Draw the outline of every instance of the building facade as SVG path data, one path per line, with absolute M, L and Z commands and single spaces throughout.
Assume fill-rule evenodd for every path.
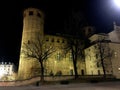
M 27 79 L 40 75 L 40 65 L 39 61 L 33 58 L 26 57 L 24 53 L 22 51 L 27 49 L 24 46 L 25 43 L 31 43 L 31 41 L 37 42 L 38 37 L 38 35 L 40 39 L 45 41 L 46 45 L 51 46 L 53 46 L 55 50 L 43 63 L 44 63 L 44 75 L 74 75 L 74 68 L 72 59 L 72 55 L 71 51 L 68 51 L 66 54 L 65 51 L 62 49 L 66 46 L 67 42 L 66 38 L 62 36 L 58 35 L 48 35 L 44 33 L 44 13 L 38 9 L 34 8 L 27 8 L 29 9 L 25 9 L 23 15 L 23 27 L 22 38 L 21 47 L 19 64 L 18 73 L 18 78 L 19 80 L 23 79 Z M 120 42 L 119 33 L 120 31 L 119 26 L 117 26 L 114 22 L 114 30 L 111 32 L 107 34 L 102 33 L 98 34 L 94 34 L 94 29 L 91 27 L 85 27 L 83 30 L 85 36 L 88 36 L 91 43 L 91 45 L 84 50 L 83 50 L 85 54 L 85 58 L 79 58 L 79 60 L 77 60 L 77 69 L 78 75 L 102 75 L 104 74 L 103 70 L 103 66 L 104 64 L 104 67 L 106 75 L 112 75 L 116 77 L 116 78 L 120 78 L 120 63 L 119 59 L 120 57 L 119 52 L 120 48 Z M 101 59 L 103 60 L 103 64 L 102 65 L 101 63 Z
M 120 56 L 117 54 L 119 54 L 120 46 L 120 26 L 117 26 L 114 22 L 114 30 L 107 34 L 95 34 L 89 38 L 91 42 L 91 46 L 85 49 L 85 56 L 86 70 L 86 74 L 89 75 L 101 75 L 105 74 L 103 72 L 103 68 L 101 64 L 101 59 L 103 59 L 106 75 L 112 75 L 117 78 L 120 78 Z
M 0 81 L 9 80 L 14 80 L 16 78 L 13 76 L 14 72 L 14 64 L 9 62 L 1 62 L 0 65 Z
M 103 69 L 103 65 L 101 64 L 101 60 L 103 60 L 105 69 L 105 72 L 108 76 L 108 74 L 112 74 L 111 58 L 112 58 L 111 54 L 111 50 L 109 46 L 110 46 L 109 43 L 110 45 L 110 40 L 108 39 L 108 35 L 106 34 L 94 34 L 94 35 L 90 37 L 91 42 L 91 46 L 89 46 L 89 47 L 85 49 L 85 53 L 86 57 L 85 55 L 86 70 L 86 74 L 89 75 L 102 75 L 104 74 Z
M 108 33 L 109 36 L 111 41 L 110 46 L 111 50 L 113 51 L 112 64 L 113 74 L 116 78 L 120 78 L 120 57 L 119 52 L 120 54 L 119 50 L 120 52 L 120 26 L 116 25 L 115 21 L 113 24 L 114 30 L 112 32 Z
M 59 35 L 48 35 L 44 33 L 44 16 L 43 12 L 38 9 L 34 8 L 29 8 L 25 10 L 23 14 L 24 18 L 23 19 L 23 28 L 22 39 L 21 48 L 19 64 L 18 75 L 18 79 L 26 79 L 37 76 L 40 74 L 40 65 L 38 61 L 32 58 L 27 58 L 22 52 L 23 48 L 25 51 L 24 44 L 25 43 L 30 43 L 31 40 L 36 41 L 38 34 L 40 37 L 40 38 L 44 40 L 46 44 L 50 46 L 50 45 L 53 46 L 56 51 L 50 55 L 50 57 L 45 60 L 44 63 L 44 75 L 50 75 L 52 71 L 53 76 L 54 75 L 58 75 L 60 72 L 63 75 L 74 75 L 74 70 L 73 66 L 72 57 L 71 51 L 69 51 L 66 55 L 65 53 L 63 49 L 62 49 L 66 44 L 67 43 L 65 38 Z M 86 71 L 85 70 L 85 64 L 84 60 L 81 60 L 81 57 L 79 61 L 78 59 L 77 66 L 78 74 L 81 75 L 85 75 Z M 86 32 L 91 32 L 92 30 L 92 28 L 90 27 L 88 28 L 86 28 Z M 87 33 L 84 34 L 87 35 Z

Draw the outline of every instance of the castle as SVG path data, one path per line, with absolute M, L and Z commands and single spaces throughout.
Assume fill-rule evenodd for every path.
M 72 56 L 70 50 L 65 56 L 63 49 L 62 51 L 61 47 L 64 47 L 66 43 L 67 43 L 65 38 L 59 35 L 46 35 L 44 32 L 44 13 L 38 9 L 34 8 L 28 8 L 24 11 L 23 16 L 23 28 L 22 37 L 21 48 L 19 64 L 18 75 L 18 79 L 27 79 L 40 75 L 40 65 L 38 61 L 33 58 L 26 57 L 22 50 L 25 49 L 24 44 L 24 43 L 28 43 L 28 45 L 31 41 L 31 40 L 36 42 L 37 37 L 38 39 L 38 34 L 42 40 L 43 38 L 45 42 L 48 45 L 53 45 L 56 50 L 55 52 L 50 55 L 50 57 L 45 60 L 44 63 L 45 70 L 44 75 L 50 75 L 51 71 L 53 75 L 57 75 L 60 71 L 62 74 L 63 75 L 74 75 L 74 69 L 72 60 Z M 105 60 L 108 65 L 105 69 L 106 74 L 114 75 L 116 78 L 120 78 L 119 72 L 120 68 L 119 66 L 120 64 L 119 60 L 120 56 L 118 55 L 120 48 L 120 39 L 119 37 L 120 29 L 117 28 L 116 24 L 114 24 L 114 28 L 115 27 L 113 31 L 107 34 L 95 34 L 89 38 L 92 44 L 89 47 L 84 50 L 85 54 L 85 58 L 78 58 L 81 60 L 78 60 L 77 65 L 77 69 L 78 75 L 102 75 L 103 73 L 103 67 L 98 65 L 96 60 L 99 60 L 100 56 L 98 48 L 98 40 L 104 40 L 107 42 L 103 42 L 105 47 L 107 47 L 105 51 L 106 53 L 109 48 L 111 52 L 112 50 L 112 55 L 106 58 L 105 59 Z M 93 31 L 91 27 L 87 27 L 85 30 L 85 34 L 88 34 Z

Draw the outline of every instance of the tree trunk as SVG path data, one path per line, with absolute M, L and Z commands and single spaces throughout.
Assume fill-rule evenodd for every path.
M 75 75 L 75 79 L 79 78 L 78 77 L 77 67 L 76 64 L 76 60 L 73 60 L 74 71 Z
M 101 41 L 99 45 L 100 53 L 101 62 L 103 70 L 103 78 L 106 78 L 106 74 L 104 62 L 105 61 L 104 57 L 105 49 L 103 47 Z
M 101 62 L 103 69 L 103 78 L 106 78 L 106 73 L 104 64 L 104 60 L 102 59 L 101 58 Z
M 44 69 L 43 64 L 44 63 L 40 62 L 41 68 L 41 73 L 40 80 L 42 84 L 44 81 Z

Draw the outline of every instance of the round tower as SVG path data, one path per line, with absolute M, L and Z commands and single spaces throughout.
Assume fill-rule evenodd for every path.
M 39 34 L 40 37 L 43 37 L 44 35 L 44 29 L 43 31 L 44 27 L 44 16 L 43 12 L 38 9 L 34 8 L 28 8 L 24 10 L 23 15 L 23 28 L 22 37 L 21 46 L 20 57 L 19 64 L 18 75 L 18 79 L 25 79 L 35 76 L 31 74 L 33 74 L 32 71 L 35 67 L 34 68 L 35 64 L 35 60 L 31 60 L 30 58 L 25 57 L 24 53 L 22 51 L 24 48 L 25 50 L 24 43 L 28 43 L 32 40 L 33 41 L 35 41 Z M 28 59 L 30 60 L 27 60 Z
M 25 10 L 23 14 L 23 31 L 22 38 L 22 42 L 25 42 L 29 40 L 37 38 L 36 37 L 35 38 L 36 34 L 41 34 L 39 35 L 43 36 L 43 31 L 44 17 L 43 13 L 38 9 L 34 8 L 29 8 Z

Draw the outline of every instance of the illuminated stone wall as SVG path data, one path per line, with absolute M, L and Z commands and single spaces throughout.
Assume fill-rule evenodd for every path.
M 55 36 L 47 35 L 45 36 L 46 40 L 46 43 L 49 44 L 51 43 L 54 44 L 54 48 L 56 48 L 56 51 L 49 57 L 51 58 L 48 58 L 47 62 L 46 60 L 47 75 L 49 75 L 51 71 L 52 71 L 54 75 L 58 75 L 57 74 L 60 70 L 62 73 L 62 75 L 74 75 L 74 71 L 72 59 L 72 54 L 71 56 L 70 50 L 66 55 L 65 52 L 63 49 L 63 48 L 66 44 L 67 43 L 65 39 L 65 38 L 59 36 Z M 78 72 L 79 75 L 82 75 L 81 71 L 82 69 L 85 75 L 85 65 L 84 60 L 78 60 L 77 64 Z
M 95 34 L 93 35 L 89 38 L 92 44 L 92 42 L 95 42 L 103 40 L 109 40 L 109 38 L 108 34 L 102 33 L 98 33 L 100 34 Z
M 61 75 L 72 75 L 74 74 L 73 65 L 71 54 L 69 51 L 66 55 L 65 53 L 62 48 L 63 48 L 66 43 L 66 41 L 63 37 L 57 36 L 48 35 L 44 35 L 44 27 L 43 29 L 44 23 L 44 17 L 43 13 L 39 10 L 34 8 L 29 8 L 25 10 L 23 16 L 24 14 L 23 25 L 23 30 L 22 37 L 21 50 L 19 64 L 18 75 L 18 79 L 27 79 L 36 76 L 40 75 L 40 66 L 38 61 L 31 58 L 25 57 L 26 56 L 22 53 L 22 49 L 26 49 L 23 46 L 23 44 L 30 41 L 31 40 L 36 41 L 36 36 L 39 35 L 43 38 L 40 38 L 45 40 L 47 45 L 53 45 L 56 50 L 54 53 L 52 53 L 50 57 L 45 61 L 44 62 L 45 71 L 44 74 L 46 75 L 50 75 L 52 71 L 53 75 L 59 75 L 61 72 Z M 84 60 L 78 60 L 77 67 L 79 76 L 80 75 L 84 75 L 85 73 L 85 65 Z
M 93 43 L 91 46 L 85 49 L 85 56 L 86 70 L 86 74 L 89 75 L 102 75 L 103 73 L 103 68 L 101 64 L 101 57 L 100 57 L 102 53 L 102 57 L 104 61 L 105 71 L 106 69 L 106 74 L 112 74 L 112 65 L 111 61 L 112 59 L 112 55 L 109 54 L 110 53 L 112 54 L 112 49 L 110 47 L 110 43 L 108 43 L 109 39 L 108 35 L 104 34 L 96 34 L 90 37 L 91 43 Z M 105 50 L 101 53 L 100 52 L 100 48 L 101 50 Z M 106 41 L 107 42 L 102 42 L 102 40 Z
M 120 79 L 120 43 L 110 43 L 110 46 L 112 50 L 113 55 L 112 56 L 112 66 L 113 74 L 115 77 Z
M 29 8 L 25 10 L 23 14 L 23 27 L 22 38 L 21 47 L 20 58 L 19 63 L 18 78 L 21 79 L 26 79 L 31 77 L 34 76 L 33 68 L 34 69 L 38 68 L 38 65 L 35 65 L 39 63 L 38 62 L 37 60 L 33 60 L 33 58 L 31 61 L 31 58 L 26 58 L 22 52 L 22 49 L 26 49 L 24 47 L 24 43 L 29 43 L 29 41 L 36 41 L 36 40 L 38 37 L 37 38 L 38 34 L 41 38 L 42 39 L 44 35 L 43 31 L 44 27 L 44 17 L 43 12 L 37 9 L 33 8 Z M 36 67 L 36 68 L 33 67 L 37 66 Z
M 116 78 L 120 78 L 120 54 L 119 56 L 120 50 L 120 26 L 116 25 L 115 21 L 113 24 L 113 32 L 112 30 L 109 34 L 108 32 L 109 36 L 110 40 L 111 40 L 110 47 L 111 48 L 113 53 L 112 62 L 112 66 L 113 74 Z
M 117 26 L 115 22 L 114 25 L 114 30 L 110 32 L 107 34 L 101 33 L 103 34 L 95 34 L 89 38 L 91 42 L 92 43 L 94 43 L 91 46 L 85 49 L 85 58 L 86 70 L 86 74 L 89 75 L 96 75 L 103 74 L 103 68 L 101 67 L 98 68 L 97 66 L 97 62 L 96 64 L 97 60 L 101 57 L 97 56 L 100 54 L 98 47 L 97 49 L 98 45 L 99 47 L 98 43 L 103 40 L 108 41 L 103 43 L 102 42 L 103 46 L 100 48 L 104 48 L 105 51 L 103 52 L 106 52 L 101 54 L 105 54 L 109 53 L 112 54 L 108 57 L 105 57 L 104 59 L 105 67 L 106 65 L 105 71 L 106 69 L 106 74 L 110 74 L 116 77 L 116 78 L 120 78 L 120 57 L 119 53 L 120 49 L 120 26 Z
M 103 70 L 102 67 L 98 67 L 97 65 L 97 61 L 96 54 L 100 53 L 99 52 L 98 49 L 95 48 L 96 45 L 94 45 L 90 47 L 85 50 L 85 56 L 86 70 L 86 74 L 89 75 L 98 75 L 100 74 L 98 73 L 103 74 Z

